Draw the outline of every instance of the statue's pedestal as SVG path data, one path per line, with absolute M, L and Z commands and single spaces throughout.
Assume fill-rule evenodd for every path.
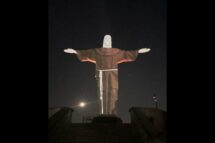
M 112 124 L 121 125 L 122 124 L 122 120 L 118 117 L 114 115 L 100 115 L 98 116 L 93 118 L 92 123 L 97 123 L 108 124 Z

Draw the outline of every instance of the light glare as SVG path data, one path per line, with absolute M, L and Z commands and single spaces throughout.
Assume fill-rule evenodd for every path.
M 82 107 L 86 106 L 85 105 L 85 103 L 84 102 L 80 102 L 79 106 Z

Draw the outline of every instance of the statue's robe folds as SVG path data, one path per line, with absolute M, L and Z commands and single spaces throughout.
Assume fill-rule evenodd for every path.
M 129 62 L 133 61 L 137 58 L 138 54 L 138 50 L 130 50 L 128 51 L 122 50 L 115 48 L 94 48 L 96 49 L 80 50 L 76 50 L 78 59 L 83 62 L 91 62 L 96 64 L 96 76 L 95 76 L 97 80 L 98 91 L 99 107 L 100 105 L 99 112 L 101 114 L 117 114 L 117 110 L 118 90 L 118 64 L 125 62 Z

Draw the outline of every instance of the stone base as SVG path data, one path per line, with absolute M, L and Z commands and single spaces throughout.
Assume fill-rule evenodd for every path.
M 92 123 L 100 123 L 115 124 L 122 124 L 122 120 L 118 117 L 114 115 L 100 115 L 98 116 L 93 118 Z

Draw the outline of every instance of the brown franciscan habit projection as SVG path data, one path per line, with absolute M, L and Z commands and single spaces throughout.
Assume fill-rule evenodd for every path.
M 129 51 L 119 49 L 117 48 L 112 48 L 111 37 L 110 35 L 105 35 L 102 48 L 97 48 L 85 50 L 79 50 L 69 49 L 63 50 L 67 53 L 73 53 L 77 55 L 78 59 L 82 62 L 90 62 L 95 64 L 96 66 L 96 76 L 98 93 L 99 113 L 102 114 L 109 115 L 113 114 L 116 115 L 117 113 L 118 87 L 118 64 L 125 62 L 130 62 L 135 61 L 139 53 L 145 53 L 151 50 L 148 48 L 143 48 L 139 50 L 127 50 Z

